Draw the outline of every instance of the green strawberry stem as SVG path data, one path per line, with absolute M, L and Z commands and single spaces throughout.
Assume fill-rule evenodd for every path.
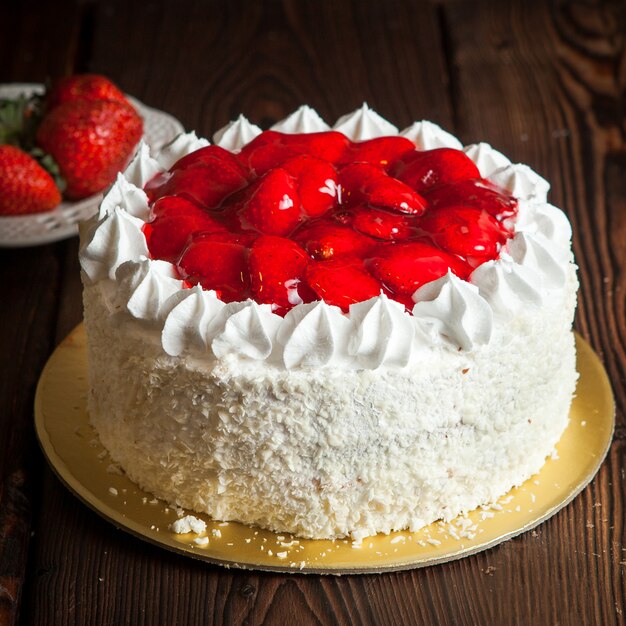
M 34 158 L 52 177 L 61 193 L 66 189 L 66 182 L 62 177 L 58 165 L 50 154 L 46 153 L 36 145 L 36 133 L 44 114 L 44 95 L 38 94 L 33 94 L 29 96 L 23 94 L 14 99 L 0 99 L 0 145 L 9 144 L 18 147 Z
M 45 152 L 39 147 L 35 147 L 29 151 L 30 155 L 37 160 L 40 165 L 51 175 L 57 187 L 62 194 L 65 190 L 67 185 L 65 180 L 62 176 L 58 165 L 54 158 L 49 154 Z

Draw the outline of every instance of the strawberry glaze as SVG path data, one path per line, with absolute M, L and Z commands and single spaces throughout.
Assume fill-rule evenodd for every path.
M 297 304 L 322 299 L 347 311 L 350 305 L 383 293 L 411 308 L 411 294 L 421 285 L 443 276 L 449 269 L 463 280 L 479 265 L 498 256 L 506 240 L 512 236 L 509 225 L 517 213 L 517 200 L 503 189 L 481 178 L 475 164 L 461 151 L 449 148 L 421 151 L 403 137 L 384 137 L 356 143 L 336 131 L 304 134 L 287 134 L 266 130 L 236 154 L 211 145 L 186 156 L 144 186 L 150 200 L 151 218 L 144 228 L 151 258 L 173 262 L 186 283 L 214 290 L 225 303 L 251 298 L 260 303 L 270 303 L 281 316 Z

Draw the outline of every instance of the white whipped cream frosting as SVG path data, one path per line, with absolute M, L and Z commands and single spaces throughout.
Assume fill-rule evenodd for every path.
M 150 208 L 149 210 L 148 198 L 145 192 L 140 188 L 131 183 L 123 174 L 118 173 L 116 180 L 104 197 L 100 205 L 98 215 L 99 219 L 102 219 L 117 207 L 122 209 L 131 215 L 145 221 L 148 219 Z
M 170 298 L 182 289 L 183 283 L 177 276 L 171 263 L 142 257 L 139 261 L 127 261 L 118 267 L 115 275 L 117 283 L 116 297 L 120 307 L 126 310 L 133 318 L 148 321 L 162 321 L 170 311 L 173 303 L 169 303 Z
M 257 360 L 263 360 L 268 358 L 272 352 L 276 334 L 283 318 L 271 312 L 271 305 L 265 304 L 259 304 L 251 300 L 243 302 L 235 302 L 227 304 L 223 309 L 213 325 L 215 335 L 212 340 L 211 347 L 213 354 L 219 358 L 224 357 L 229 354 L 235 354 Z
M 415 324 L 403 305 L 382 295 L 350 306 L 350 317 L 354 329 L 349 338 L 348 351 L 351 356 L 355 357 L 355 361 L 358 366 L 367 369 L 376 369 L 382 365 L 407 366 L 410 360 L 413 341 L 415 334 Z
M 413 308 L 413 316 L 436 328 L 441 337 L 464 350 L 470 351 L 477 346 L 489 343 L 493 329 L 493 313 L 488 303 L 479 293 L 478 287 L 460 279 L 449 270 L 446 275 L 419 288 L 412 297 L 416 303 Z
M 487 178 L 492 175 L 495 171 L 510 165 L 511 161 L 504 154 L 493 148 L 487 143 L 481 142 L 477 144 L 471 144 L 462 149 L 465 153 L 477 166 L 482 177 Z
M 263 131 L 256 125 L 250 123 L 246 117 L 240 114 L 237 120 L 232 121 L 222 128 L 214 133 L 213 139 L 215 144 L 225 149 L 233 152 L 237 152 L 245 145 L 251 141 Z
M 161 167 L 166 170 L 176 163 L 180 159 L 190 153 L 200 149 L 209 145 L 209 141 L 203 138 L 198 138 L 194 131 L 187 133 L 182 133 L 178 135 L 169 143 L 162 147 L 158 154 L 156 159 Z
M 176 299 L 164 322 L 161 334 L 161 342 L 166 353 L 172 356 L 178 356 L 186 353 L 205 352 L 209 349 L 211 341 L 210 329 L 215 326 L 219 314 L 226 305 L 217 297 L 215 291 L 205 291 L 200 286 L 196 286 L 191 289 L 181 291 L 170 297 Z
M 428 150 L 442 148 L 452 148 L 462 150 L 463 146 L 459 140 L 436 124 L 429 121 L 424 120 L 414 122 L 412 125 L 403 130 L 400 134 L 414 143 L 420 150 Z
M 116 206 L 101 218 L 97 216 L 85 224 L 81 229 L 80 261 L 82 269 L 92 283 L 108 278 L 114 279 L 116 270 L 123 262 L 141 259 L 149 254 L 145 237 L 142 231 L 143 221 L 118 206 Z
M 143 142 L 124 174 L 119 176 L 103 200 L 98 215 L 81 225 L 80 260 L 86 284 L 100 284 L 111 304 L 111 315 L 124 316 L 158 333 L 164 351 L 171 356 L 192 355 L 202 358 L 240 358 L 266 362 L 272 366 L 289 369 L 333 366 L 352 369 L 403 368 L 418 359 L 425 349 L 475 351 L 492 340 L 497 319 L 516 315 L 525 306 L 541 306 L 565 291 L 569 267 L 572 263 L 570 222 L 562 211 L 546 202 L 549 184 L 527 166 L 513 163 L 485 142 L 462 147 L 457 138 L 431 122 L 420 121 L 401 132 L 421 149 L 450 147 L 463 150 L 476 163 L 482 175 L 508 190 L 521 201 L 514 227 L 515 236 L 507 242 L 499 258 L 480 265 L 466 282 L 450 273 L 416 290 L 412 315 L 405 311 L 404 306 L 382 294 L 351 306 L 348 314 L 322 301 L 295 305 L 283 319 L 272 312 L 272 306 L 249 301 L 224 304 L 213 291 L 184 287 L 171 263 L 150 259 L 142 227 L 149 216 L 148 200 L 142 189 L 146 182 L 187 154 L 210 143 L 192 133 L 180 135 L 154 157 Z M 398 129 L 366 105 L 339 119 L 333 127 L 355 142 L 398 133 Z M 213 135 L 215 144 L 235 152 L 262 131 L 242 116 Z M 330 128 L 313 109 L 304 105 L 272 128 L 287 133 L 319 132 Z
M 367 103 L 363 103 L 362 107 L 351 113 L 345 115 L 339 118 L 333 127 L 333 130 L 338 131 L 346 135 L 351 141 L 362 141 L 371 139 L 382 136 L 398 135 L 398 128 L 386 120 L 377 113 L 368 107 Z
M 526 200 L 532 200 L 538 202 L 546 202 L 550 186 L 548 182 L 528 166 L 520 163 L 514 164 L 509 163 L 495 170 L 488 178 L 497 185 L 506 189 L 514 196 L 519 199 Z
M 124 176 L 128 182 L 139 188 L 143 188 L 147 182 L 151 180 L 156 174 L 164 170 L 157 160 L 151 156 L 148 144 L 142 139 L 139 144 L 135 155 L 124 172 Z
M 329 305 L 322 301 L 298 305 L 287 313 L 278 331 L 277 340 L 282 347 L 283 361 L 286 368 L 291 369 L 295 367 L 319 367 L 332 364 L 338 364 L 346 357 L 346 348 L 351 329 L 351 321 L 344 315 L 338 307 Z
M 310 133 L 321 132 L 330 130 L 330 126 L 322 119 L 316 111 L 307 105 L 303 105 L 294 112 L 284 119 L 273 125 L 270 130 L 293 134 L 300 133 Z

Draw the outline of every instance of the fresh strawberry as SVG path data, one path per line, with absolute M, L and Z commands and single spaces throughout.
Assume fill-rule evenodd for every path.
M 427 190 L 441 184 L 449 184 L 460 180 L 475 179 L 480 178 L 480 174 L 475 164 L 462 151 L 450 148 L 439 148 L 434 150 L 422 151 L 416 150 L 406 153 L 390 165 L 389 171 L 392 176 L 407 184 L 419 193 L 423 193 Z
M 187 247 L 178 264 L 179 274 L 190 284 L 199 284 L 205 289 L 211 289 L 216 291 L 221 299 L 226 302 L 245 300 L 249 294 L 250 281 L 248 265 L 249 250 L 244 246 L 237 243 L 222 242 L 207 238 L 196 238 Z
M 35 159 L 18 148 L 10 145 L 0 145 L 0 215 L 23 215 L 50 211 L 61 202 L 61 195 L 53 179 L 47 171 L 37 163 Z
M 296 228 L 301 218 L 300 200 L 293 177 L 286 170 L 279 168 L 275 168 L 244 190 L 242 207 L 239 212 L 242 227 L 255 229 L 265 234 L 284 236 L 289 234 Z
M 387 175 L 381 167 L 363 163 L 358 163 L 344 167 L 340 172 L 339 180 L 342 190 L 342 202 L 348 206 L 365 203 L 372 206 L 414 215 L 422 215 L 427 207 L 426 200 L 407 185 Z
M 381 137 L 359 142 L 351 143 L 340 158 L 339 165 L 362 162 L 371 164 L 386 168 L 391 162 L 395 161 L 408 152 L 415 150 L 415 146 L 411 141 L 406 138 L 398 136 L 393 137 Z
M 153 220 L 144 226 L 144 231 L 152 257 L 176 263 L 193 235 L 199 232 L 217 232 L 226 230 L 225 226 L 205 211 L 183 197 L 171 196 L 166 196 L 155 203 L 152 208 Z
M 462 260 L 424 241 L 405 242 L 380 245 L 372 254 L 366 263 L 368 270 L 388 289 L 395 294 L 410 296 L 422 285 L 441 277 L 450 269 L 459 277 L 466 278 L 472 270 Z
M 245 187 L 248 181 L 239 163 L 231 161 L 232 154 L 226 160 L 215 155 L 203 159 L 199 158 L 188 161 L 185 167 L 180 165 L 189 157 L 196 155 L 195 151 L 175 164 L 170 171 L 158 175 L 148 182 L 144 189 L 151 201 L 166 196 L 178 194 L 186 197 L 208 209 L 218 208 L 229 195 Z M 207 148 L 218 148 L 215 146 L 208 146 Z
M 493 217 L 483 210 L 471 207 L 445 207 L 428 214 L 421 220 L 420 225 L 429 235 L 436 245 L 452 253 L 465 258 L 474 266 L 487 260 L 495 258 L 508 237 L 505 227 Z
M 259 135 L 251 142 L 244 146 L 238 156 L 239 160 L 259 177 L 271 169 L 280 165 L 288 159 L 299 155 L 306 154 L 331 163 L 337 162 L 350 142 L 343 134 L 333 131 L 304 134 L 287 134 L 274 131 L 265 131 Z
M 59 105 L 45 116 L 37 132 L 37 141 L 41 148 L 50 154 L 56 161 L 67 184 L 65 194 L 73 200 L 89 196 L 104 189 L 115 177 L 116 173 L 124 168 L 142 134 L 143 126 L 142 119 L 131 105 L 115 101 L 100 101 L 78 100 Z
M 311 260 L 301 247 L 291 240 L 280 237 L 262 235 L 253 244 L 250 251 L 249 261 L 252 296 L 256 302 L 273 304 L 275 313 L 283 315 L 294 305 L 314 300 L 315 296 L 303 281 L 305 269 Z
M 359 256 L 365 253 L 375 245 L 374 241 L 348 227 L 326 219 L 320 219 L 303 226 L 292 236 L 293 240 L 305 249 L 311 257 L 320 260 L 326 260 L 349 256 Z
M 324 214 L 338 203 L 340 192 L 338 186 L 337 173 L 334 167 L 326 161 L 306 155 L 302 155 L 297 157 L 291 158 L 282 163 L 281 167 L 296 179 L 298 193 L 304 214 L 311 218 L 318 217 Z
M 423 234 L 416 217 L 364 206 L 358 206 L 336 214 L 334 219 L 365 235 L 383 240 L 403 240 Z
M 328 304 L 339 306 L 344 312 L 348 311 L 350 304 L 366 300 L 379 294 L 381 290 L 381 284 L 367 272 L 361 260 L 356 258 L 348 258 L 326 261 L 312 262 L 307 268 L 305 274 L 306 281 L 315 293 Z
M 46 95 L 45 99 L 47 109 L 50 110 L 64 103 L 79 100 L 109 100 L 121 102 L 127 104 L 128 102 L 125 96 L 114 83 L 104 76 L 95 74 L 80 74 L 61 78 L 54 82 L 51 88 Z
M 515 216 L 517 212 L 518 202 L 509 192 L 485 179 L 470 179 L 454 182 L 448 185 L 440 185 L 431 189 L 425 194 L 431 208 L 435 209 L 453 206 L 473 207 L 484 210 L 494 217 L 501 220 Z

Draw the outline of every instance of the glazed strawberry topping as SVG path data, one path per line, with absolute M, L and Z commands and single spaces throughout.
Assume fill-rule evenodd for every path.
M 261 235 L 255 240 L 250 249 L 249 264 L 252 296 L 254 300 L 260 303 L 275 304 L 277 314 L 283 314 L 295 305 L 303 302 L 305 297 L 308 301 L 317 299 L 310 289 L 306 292 L 307 284 L 304 277 L 310 261 L 309 255 L 295 242 L 289 239 L 267 235 Z
M 215 146 L 208 146 L 182 158 L 167 171 L 158 175 L 144 187 L 151 203 L 151 220 L 144 228 L 151 257 L 176 263 L 180 276 L 189 284 L 215 290 L 224 302 L 252 299 L 269 304 L 282 316 L 297 304 L 322 299 L 343 309 L 384 292 L 410 309 L 413 303 L 411 297 L 417 288 L 444 275 L 449 270 L 464 279 L 480 264 L 496 257 L 511 234 L 509 220 L 517 214 L 517 200 L 503 189 L 480 177 L 477 167 L 462 151 L 446 148 L 420 152 L 404 137 L 384 137 L 356 143 L 336 131 L 305 134 L 287 134 L 266 130 L 236 154 Z

